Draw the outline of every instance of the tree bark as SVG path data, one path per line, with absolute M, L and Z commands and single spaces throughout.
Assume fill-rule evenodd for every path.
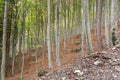
M 105 34 L 106 42 L 106 46 L 109 47 L 109 36 L 108 32 L 109 28 L 109 0 L 105 0 Z
M 101 50 L 103 49 L 102 39 L 101 34 L 101 24 L 102 12 L 102 0 L 98 0 L 98 6 L 97 19 L 97 32 L 98 44 L 98 49 Z
M 4 15 L 3 27 L 3 31 L 2 44 L 2 58 L 1 71 L 1 80 L 5 80 L 5 72 L 6 58 L 6 44 L 7 40 L 6 42 L 7 29 L 7 20 L 8 10 L 8 6 L 9 2 L 7 1 L 5 1 Z
M 117 26 L 118 16 L 117 12 L 118 14 L 118 0 L 112 0 L 111 5 L 111 35 L 112 43 L 111 41 L 112 45 L 113 45 L 117 44 L 115 43 L 118 37 L 117 32 Z
M 89 9 L 88 0 L 84 0 L 84 2 L 85 8 L 84 6 L 85 16 L 84 14 L 85 18 L 85 25 L 86 37 L 86 41 L 88 48 L 89 52 L 93 52 L 92 42 L 91 38 L 90 25 L 89 11 Z
M 20 79 L 22 79 L 22 77 L 24 69 L 24 58 L 25 46 L 25 28 L 26 16 L 26 1 L 27 0 L 23 1 L 23 9 L 22 22 L 22 65 L 21 70 Z
M 50 41 L 50 0 L 48 0 L 48 20 L 47 33 L 47 40 L 48 52 L 48 67 L 51 68 L 52 68 L 52 64 L 51 55 L 51 50 L 50 46 L 51 48 Z
M 60 66 L 61 65 L 60 58 L 60 24 L 59 21 L 60 23 L 59 18 L 59 14 L 60 16 L 59 9 L 59 2 L 60 1 L 56 0 L 56 62 L 57 66 Z
M 81 40 L 81 46 L 82 58 L 84 58 L 84 42 L 85 38 L 84 40 L 85 28 L 85 20 L 84 7 L 84 0 L 82 0 L 82 4 L 83 8 L 81 9 L 82 15 L 82 34 L 81 38 L 82 42 Z

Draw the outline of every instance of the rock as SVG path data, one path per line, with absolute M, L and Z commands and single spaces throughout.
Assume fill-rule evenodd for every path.
M 120 44 L 115 46 L 117 47 L 115 48 L 120 48 Z
M 79 70 L 75 70 L 74 73 L 78 75 L 76 76 L 82 76 L 83 74 L 83 72 Z
M 106 51 L 102 51 L 103 54 L 107 54 L 109 52 Z
M 116 48 L 117 47 L 113 47 L 112 50 L 115 50 Z
M 115 79 L 117 76 L 118 75 L 112 74 Z
M 66 78 L 67 77 L 62 77 L 61 80 L 65 80 Z
M 44 76 L 41 77 L 42 80 L 46 80 L 46 77 Z
M 106 60 L 108 60 L 112 58 L 108 55 L 103 55 L 102 58 Z
M 46 74 L 47 72 L 44 70 L 42 70 L 38 72 L 38 76 L 40 77 Z
M 120 67 L 118 66 L 116 66 L 115 69 L 116 70 L 120 72 Z
M 84 69 L 83 72 L 87 72 L 87 69 Z
M 53 72 L 49 72 L 45 74 L 47 75 L 45 76 L 50 76 L 48 75 L 53 74 Z
M 112 60 L 113 62 L 117 62 L 118 60 L 114 58 Z
M 43 80 L 41 78 L 37 78 L 34 80 Z
M 81 75 L 80 80 L 84 80 L 84 77 L 82 76 Z
M 102 64 L 102 61 L 98 61 L 98 60 L 94 62 L 94 66 L 95 64 L 96 66 Z
M 80 78 L 79 77 L 75 77 L 74 80 L 80 80 Z

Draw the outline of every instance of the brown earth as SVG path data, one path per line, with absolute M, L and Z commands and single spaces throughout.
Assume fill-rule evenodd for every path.
M 23 80 L 50 80 L 50 79 L 53 80 L 53 79 L 50 77 L 54 76 L 56 75 L 58 78 L 55 78 L 54 80 L 60 80 L 60 78 L 63 76 L 58 76 L 58 75 L 54 73 L 56 73 L 60 74 L 71 71 L 72 70 L 74 69 L 73 66 L 78 68 L 81 69 L 85 66 L 87 65 L 88 66 L 88 67 L 85 68 L 88 72 L 86 72 L 86 75 L 83 75 L 83 80 L 114 80 L 114 79 L 99 79 L 95 78 L 95 79 L 92 77 L 91 78 L 89 77 L 94 75 L 98 74 L 93 72 L 95 71 L 99 72 L 99 68 L 100 70 L 103 68 L 99 67 L 95 67 L 93 64 L 93 62 L 96 60 L 93 58 L 89 57 L 90 60 L 88 61 L 87 62 L 85 57 L 85 61 L 82 61 L 88 64 L 84 64 L 81 66 L 79 66 L 79 62 L 82 62 L 80 61 L 81 59 L 81 51 L 75 51 L 71 52 L 72 46 L 72 40 L 71 38 L 67 39 L 67 40 L 66 45 L 66 49 L 68 50 L 64 51 L 63 46 L 63 39 L 61 42 L 61 49 L 60 53 L 61 57 L 61 67 L 57 67 L 55 64 L 55 50 L 54 53 L 53 52 L 52 57 L 53 69 L 48 69 L 47 52 L 47 48 L 45 47 L 38 50 L 38 61 L 36 66 L 35 63 L 35 51 L 33 51 L 32 50 L 31 55 L 30 59 L 29 57 L 26 53 L 25 56 L 25 63 L 24 67 Z M 21 56 L 20 56 L 18 57 L 17 57 L 15 61 L 16 61 L 15 64 L 15 76 L 13 77 L 11 77 L 11 65 L 9 68 L 8 76 L 7 80 L 19 80 L 20 78 L 20 73 L 19 64 L 18 64 L 19 62 L 21 66 Z M 95 35 L 95 31 L 93 30 L 91 30 L 92 37 L 93 49 L 94 47 L 94 52 L 97 52 L 98 50 L 97 36 Z M 74 37 L 74 50 L 80 48 L 81 46 L 81 35 L 78 35 Z M 41 79 L 41 78 L 37 76 L 36 69 L 37 67 L 38 69 L 38 71 L 43 70 L 44 70 L 49 73 L 50 73 L 50 74 L 46 76 L 47 75 L 43 76 L 47 78 L 43 79 Z M 110 49 L 109 51 L 105 46 L 105 38 L 104 34 L 105 34 L 104 28 L 102 28 L 102 39 L 104 47 L 104 49 L 103 50 L 107 52 L 114 52 Z M 84 45 L 85 49 L 85 55 L 87 56 L 88 51 L 87 50 L 86 44 Z M 93 74 L 92 74 L 88 76 L 85 76 L 89 73 L 90 69 L 91 70 Z M 76 80 L 71 78 L 72 79 L 66 79 L 69 80 Z M 58 73 L 61 69 L 62 71 L 62 72 Z M 49 76 L 50 78 L 48 79 L 47 76 Z M 90 67 L 88 65 L 92 65 Z M 66 70 L 67 69 L 67 71 L 63 71 Z M 118 80 L 116 78 L 115 80 Z M 85 78 L 88 77 L 90 78 Z M 75 79 L 78 80 L 80 79 Z M 106 68 L 105 66 L 104 68 Z M 69 69 L 70 67 L 70 70 Z

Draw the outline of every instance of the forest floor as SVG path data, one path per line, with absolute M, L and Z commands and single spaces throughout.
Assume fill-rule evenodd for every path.
M 45 47 L 41 49 L 38 50 L 38 61 L 36 66 L 35 61 L 35 51 L 33 51 L 32 50 L 31 55 L 30 59 L 27 53 L 25 56 L 25 63 L 24 67 L 23 80 L 120 80 L 120 48 L 118 47 L 109 48 L 104 47 L 104 48 L 103 51 L 98 51 L 98 44 L 96 35 L 94 30 L 91 30 L 93 47 L 94 49 L 94 53 L 91 53 L 88 55 L 86 44 L 84 45 L 85 49 L 85 58 L 82 59 L 81 54 L 80 48 L 81 46 L 81 35 L 74 36 L 74 48 L 72 51 L 72 40 L 71 38 L 67 39 L 66 46 L 66 51 L 64 51 L 63 46 L 63 39 L 61 42 L 61 67 L 57 67 L 55 64 L 55 50 L 54 53 L 52 55 L 52 59 L 53 67 L 52 69 L 48 69 L 47 52 L 47 48 Z M 7 80 L 20 80 L 20 71 L 18 63 L 21 63 L 21 57 L 17 57 L 19 58 L 16 58 L 15 67 L 15 76 L 13 77 L 11 77 L 11 66 L 9 67 L 9 71 Z M 105 47 L 105 37 L 104 35 L 105 33 L 104 28 L 102 28 L 102 38 L 103 44 Z M 45 71 L 45 75 L 38 77 L 38 72 L 40 71 L 43 70 Z

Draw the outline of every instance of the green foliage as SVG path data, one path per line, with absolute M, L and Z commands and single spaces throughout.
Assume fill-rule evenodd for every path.
M 112 32 L 112 42 L 114 46 L 115 44 L 115 43 L 117 39 L 116 35 L 115 37 L 115 32 Z
M 40 77 L 46 74 L 46 71 L 44 70 L 42 70 L 38 72 L 38 76 Z
M 0 53 L 2 50 L 2 39 L 3 27 L 3 21 L 4 9 L 4 1 L 2 0 L 0 0 Z
M 75 50 L 71 50 L 71 53 L 76 52 L 78 52 L 82 49 L 80 48 L 76 48 Z
M 78 43 L 75 43 L 75 45 L 80 45 L 80 42 L 76 42 Z
M 19 80 L 24 80 L 21 78 L 19 78 Z

